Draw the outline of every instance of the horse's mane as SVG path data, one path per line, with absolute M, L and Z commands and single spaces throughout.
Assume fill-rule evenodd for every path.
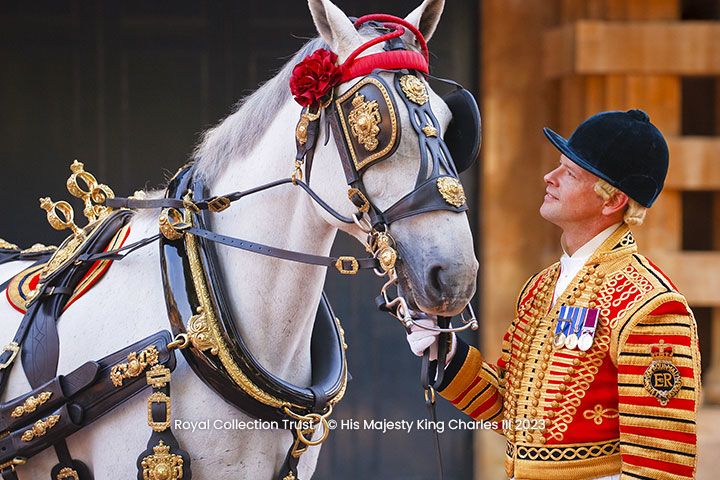
M 196 160 L 196 170 L 206 181 L 210 181 L 219 174 L 228 159 L 245 156 L 257 145 L 265 129 L 257 127 L 270 124 L 282 106 L 290 97 L 289 82 L 293 68 L 305 57 L 320 48 L 329 48 L 321 38 L 315 38 L 306 43 L 280 70 L 277 74 L 252 94 L 242 99 L 235 105 L 232 113 L 215 126 L 205 132 L 201 141 L 195 149 L 193 156 Z

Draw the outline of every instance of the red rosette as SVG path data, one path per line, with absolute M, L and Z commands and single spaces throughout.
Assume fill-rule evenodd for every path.
M 304 107 L 319 104 L 321 99 L 327 95 L 339 82 L 341 77 L 341 69 L 337 64 L 337 54 L 325 49 L 318 49 L 295 66 L 290 79 L 290 88 L 295 100 Z

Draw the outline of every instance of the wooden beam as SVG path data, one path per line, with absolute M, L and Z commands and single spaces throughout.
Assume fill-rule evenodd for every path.
M 678 190 L 720 190 L 720 137 L 701 137 L 685 136 L 667 138 L 670 151 L 670 167 L 664 188 Z
M 548 78 L 570 75 L 640 74 L 645 75 L 720 75 L 720 22 L 698 21 L 683 21 L 611 22 L 591 20 L 582 20 L 549 30 L 544 35 L 544 73 Z
M 720 283 L 720 252 L 677 252 L 655 251 L 647 254 L 648 258 L 662 269 L 685 296 L 690 304 L 696 306 L 720 307 L 720 298 L 717 293 L 717 287 Z

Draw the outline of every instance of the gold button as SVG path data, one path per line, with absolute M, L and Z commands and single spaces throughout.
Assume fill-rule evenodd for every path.
M 568 367 L 567 369 L 567 373 L 570 375 L 574 374 L 575 373 L 575 369 L 572 367 Z
M 537 415 L 537 410 L 534 408 L 533 407 L 530 411 L 530 413 L 532 417 L 536 417 Z
M 582 292 L 580 291 L 575 291 L 573 294 L 573 295 L 575 298 L 579 298 L 582 294 Z
M 548 364 L 547 362 L 543 362 L 541 365 L 541 367 L 544 371 L 545 370 L 548 368 Z
M 529 434 L 527 434 L 526 437 L 526 439 L 528 443 L 532 443 L 534 440 L 533 436 Z
M 556 412 L 552 411 L 549 411 L 547 414 L 549 418 L 547 421 L 548 425 L 552 425 L 553 422 L 552 417 L 553 419 L 556 415 Z
M 603 284 L 603 280 L 601 278 L 597 278 L 594 283 L 596 284 L 594 285 L 601 286 Z
M 583 290 L 586 288 L 586 285 L 582 283 L 580 283 L 577 288 L 582 291 Z
M 556 393 L 555 395 L 555 399 L 559 401 L 563 399 L 563 397 L 562 393 Z
M 541 371 L 540 370 L 537 375 L 540 380 L 544 379 L 545 375 L 545 373 Z
M 516 388 L 519 388 L 520 384 L 520 381 L 518 380 L 516 380 L 513 385 L 515 389 Z
M 605 278 L 606 277 L 606 273 L 598 273 L 597 276 L 601 279 Z
M 543 358 L 545 361 L 549 361 L 550 357 L 551 356 L 547 353 L 545 353 L 544 355 L 543 353 Z
M 584 274 L 581 280 L 584 282 L 586 282 L 590 279 L 589 275 L 585 274 L 585 276 Z
M 559 402 L 555 401 L 554 400 L 551 404 L 552 407 L 554 408 L 558 408 L 559 406 Z
M 575 366 L 579 366 L 581 362 L 580 362 L 579 358 L 577 358 L 573 360 L 573 365 Z
M 567 304 L 572 306 L 573 305 L 575 304 L 575 298 L 571 298 L 567 300 Z
M 545 444 L 546 442 L 546 438 L 542 437 L 538 440 L 541 444 Z
M 529 344 L 525 344 L 522 348 L 523 353 L 524 352 L 528 352 L 530 348 L 530 345 Z
M 536 407 L 539 405 L 539 401 L 540 400 L 533 398 L 531 403 L 532 403 L 533 406 Z
M 597 303 L 594 301 L 590 301 L 589 304 L 588 304 L 590 308 L 593 308 L 597 306 Z
M 598 293 L 602 290 L 601 289 L 599 286 L 596 286 L 592 288 L 592 292 L 597 294 Z
M 579 353 L 579 357 L 581 358 L 585 358 L 587 356 L 587 352 L 582 351 Z
M 545 351 L 549 353 L 552 352 L 553 348 L 554 347 L 550 344 L 549 344 L 545 346 Z
M 567 375 L 565 376 L 564 377 L 564 382 L 568 383 L 572 381 L 572 377 L 571 375 Z
M 542 388 L 542 382 L 538 381 L 535 383 L 535 387 L 539 389 Z
M 567 390 L 567 386 L 563 384 L 559 385 L 558 389 L 562 392 L 563 392 Z
M 592 301 L 597 299 L 597 294 L 594 293 L 590 295 L 589 298 Z
M 527 352 L 523 352 L 520 356 L 521 360 L 523 361 L 527 360 Z
M 534 397 L 539 399 L 541 395 L 542 394 L 538 391 L 534 391 L 533 394 Z

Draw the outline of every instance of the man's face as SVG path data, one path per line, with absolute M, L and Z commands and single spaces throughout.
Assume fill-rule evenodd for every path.
M 563 229 L 575 225 L 582 225 L 591 222 L 601 216 L 602 209 L 604 202 L 600 196 L 594 191 L 594 186 L 599 178 L 580 167 L 565 156 L 561 154 L 559 166 L 544 176 L 546 184 L 546 193 L 540 212 L 542 217 Z

